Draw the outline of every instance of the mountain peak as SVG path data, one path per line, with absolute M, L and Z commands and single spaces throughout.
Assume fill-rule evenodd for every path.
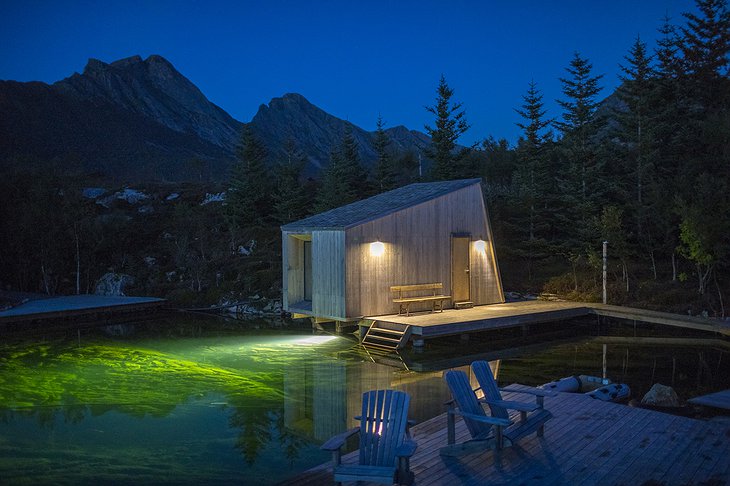
M 108 70 L 109 65 L 103 61 L 93 58 L 89 58 L 85 67 L 83 71 L 83 75 L 88 76 L 94 76 L 94 74 Z
M 134 55 L 129 57 L 118 60 L 111 63 L 110 66 L 117 68 L 125 68 L 143 63 L 142 57 L 138 55 Z
M 298 93 L 286 93 L 281 97 L 284 99 L 300 102 L 304 102 L 309 103 L 309 101 L 302 95 Z

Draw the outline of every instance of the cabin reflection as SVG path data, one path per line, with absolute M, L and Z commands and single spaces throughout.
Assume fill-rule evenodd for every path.
M 444 371 L 424 372 L 412 372 L 377 363 L 369 362 L 355 364 L 342 361 L 333 360 L 329 362 L 314 363 L 287 369 L 284 376 L 284 390 L 285 394 L 284 415 L 286 427 L 320 442 L 359 424 L 354 418 L 361 413 L 362 393 L 376 389 L 394 389 L 407 392 L 410 396 L 409 418 L 418 423 L 445 412 L 445 404 L 451 397 L 442 377 Z M 474 387 L 478 386 L 468 365 L 455 368 L 467 373 Z M 499 360 L 489 363 L 496 376 L 499 369 Z

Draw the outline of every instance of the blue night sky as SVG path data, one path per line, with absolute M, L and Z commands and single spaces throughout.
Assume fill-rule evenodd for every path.
M 442 72 L 455 92 L 454 100 L 463 102 L 471 128 L 459 141 L 467 145 L 490 135 L 515 142 L 519 134 L 517 108 L 530 80 L 534 79 L 543 93 L 550 118 L 561 114 L 554 100 L 561 97 L 559 78 L 576 50 L 593 62 L 595 74 L 604 73 L 602 96 L 607 96 L 617 85 L 618 66 L 638 34 L 653 48 L 663 16 L 668 13 L 675 24 L 683 24 L 682 12 L 695 11 L 692 0 L 497 1 L 289 1 L 74 1 L 4 0 L 0 9 L 0 79 L 53 82 L 82 70 L 90 56 L 107 62 L 134 55 L 161 54 L 202 90 L 207 97 L 240 121 L 249 121 L 262 103 L 288 92 L 298 92 L 325 111 L 372 131 L 379 112 L 388 126 L 403 125 L 420 130 L 433 119 L 423 107 L 434 103 L 436 85 Z

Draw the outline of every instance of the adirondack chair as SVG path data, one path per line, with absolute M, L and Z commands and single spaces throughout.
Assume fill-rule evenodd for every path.
M 531 432 L 535 431 L 539 421 L 543 422 L 553 416 L 546 410 L 542 409 L 537 420 L 514 423 L 506 413 L 499 416 L 487 415 L 482 405 L 488 403 L 483 400 L 479 400 L 469 381 L 467 376 L 462 370 L 451 370 L 446 372 L 444 376 L 453 398 L 449 403 L 449 407 L 447 415 L 447 446 L 440 449 L 440 453 L 445 456 L 460 455 L 490 448 L 499 450 Z M 472 438 L 460 444 L 455 444 L 455 419 L 457 415 L 462 417 Z M 507 402 L 500 404 L 506 406 Z M 550 395 L 552 391 L 545 394 Z
M 410 398 L 407 393 L 393 390 L 377 390 L 363 393 L 362 414 L 355 418 L 360 420 L 360 426 L 345 432 L 328 440 L 320 449 L 332 451 L 333 457 L 335 482 L 339 484 L 344 481 L 367 481 L 385 484 L 412 484 L 413 476 L 409 469 L 409 461 L 417 446 L 407 433 L 408 422 L 407 417 Z M 360 432 L 359 453 L 359 461 L 357 465 L 342 465 L 341 460 L 341 449 L 347 438 Z
M 484 395 L 484 402 L 489 405 L 493 417 L 509 419 L 509 410 L 515 410 L 520 412 L 520 420 L 516 425 L 505 433 L 513 441 L 537 431 L 537 436 L 541 437 L 544 433 L 544 423 L 553 416 L 550 412 L 544 409 L 544 396 L 555 396 L 555 392 L 538 388 L 526 387 L 515 388 L 513 387 L 499 388 L 487 361 L 476 361 L 471 364 L 472 371 L 477 380 Z M 533 395 L 536 403 L 528 403 L 520 401 L 506 401 L 502 399 L 501 391 Z

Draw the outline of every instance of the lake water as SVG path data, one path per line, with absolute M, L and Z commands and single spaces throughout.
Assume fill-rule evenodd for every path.
M 412 397 L 410 416 L 419 422 L 442 413 L 448 394 L 441 377 L 445 368 L 460 367 L 479 356 L 499 361 L 499 382 L 536 385 L 571 374 L 602 374 L 602 343 L 599 338 L 581 337 L 517 347 L 479 338 L 466 345 L 455 340 L 430 345 L 424 353 L 407 352 L 403 360 L 380 364 L 348 338 L 313 334 L 308 328 L 256 321 L 244 323 L 194 316 L 139 323 L 105 332 L 97 330 L 68 331 L 62 334 L 6 339 L 0 346 L 0 477 L 2 484 L 207 484 L 236 483 L 265 485 L 275 483 L 330 459 L 318 446 L 326 439 L 354 425 L 363 391 L 389 387 L 407 391 Z M 730 355 L 722 345 L 695 343 L 679 346 L 638 344 L 614 339 L 607 346 L 608 376 L 629 384 L 639 398 L 655 381 L 674 386 L 682 399 L 730 387 Z

